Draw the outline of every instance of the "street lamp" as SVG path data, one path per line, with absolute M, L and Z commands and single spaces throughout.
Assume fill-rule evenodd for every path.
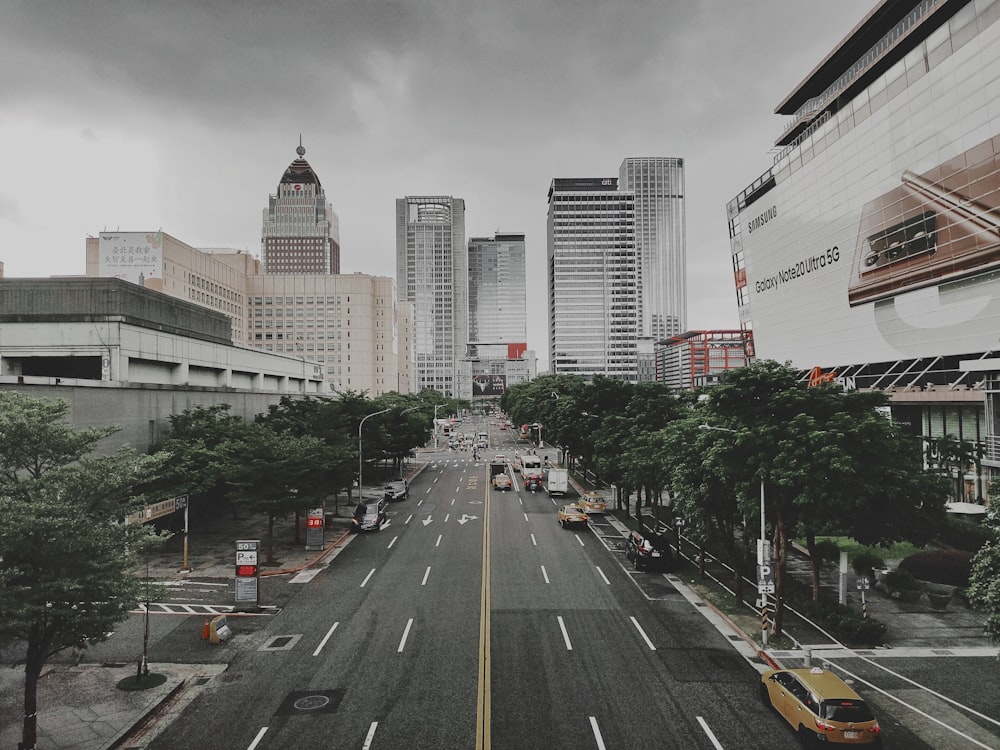
M 764 479 L 762 475 L 760 486 L 760 535 L 758 545 L 758 565 L 763 566 L 767 564 L 766 526 L 765 509 L 765 492 Z M 740 431 L 732 429 L 704 424 L 702 424 L 697 427 L 703 430 L 708 430 L 721 431 L 736 434 Z M 767 627 L 762 617 L 762 644 L 767 647 Z M 766 595 L 766 593 L 760 590 L 760 579 L 758 582 L 758 593 Z
M 387 408 L 367 415 L 362 418 L 359 424 L 358 433 L 359 463 L 359 476 L 358 480 L 359 488 L 359 503 L 363 502 L 363 469 L 362 446 L 362 427 L 365 421 L 370 418 L 391 411 Z

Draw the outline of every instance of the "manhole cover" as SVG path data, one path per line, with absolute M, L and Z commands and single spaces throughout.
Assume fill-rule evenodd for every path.
M 335 712 L 343 697 L 344 689 L 333 689 L 331 690 L 318 690 L 296 691 L 288 694 L 276 712 L 278 716 L 311 715 L 325 714 Z
M 325 695 L 310 695 L 299 699 L 294 702 L 294 708 L 297 710 L 308 711 L 320 709 L 326 707 L 330 702 L 330 698 Z

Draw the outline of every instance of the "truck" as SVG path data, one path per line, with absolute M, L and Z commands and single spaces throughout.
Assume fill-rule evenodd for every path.
M 568 470 L 563 468 L 549 468 L 546 483 L 546 489 L 550 497 L 565 495 L 568 491 Z
M 512 488 L 512 481 L 507 472 L 507 466 L 505 461 L 495 459 L 490 462 L 490 480 L 491 484 L 495 489 L 508 490 Z
M 482 431 L 477 433 L 476 442 L 476 447 L 480 449 L 487 449 L 489 446 L 489 437 L 488 432 Z
M 537 471 L 540 472 L 542 468 L 540 456 L 532 454 L 518 454 L 517 468 L 518 468 L 523 477 L 528 473 Z

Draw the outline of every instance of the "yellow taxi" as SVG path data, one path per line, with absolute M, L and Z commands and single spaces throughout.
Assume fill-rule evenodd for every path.
M 584 492 L 580 497 L 577 503 L 587 514 L 604 514 L 607 510 L 607 505 L 602 495 L 596 492 Z
M 586 525 L 589 520 L 588 516 L 577 504 L 569 504 L 561 507 L 558 512 L 558 519 L 561 526 L 566 528 L 572 525 L 581 524 Z
M 798 734 L 801 743 L 807 747 L 824 746 L 830 744 L 866 745 L 881 748 L 882 742 L 880 726 L 868 706 L 853 689 L 831 671 L 815 667 L 784 670 L 767 670 L 761 676 L 760 692 L 763 702 L 783 717 Z

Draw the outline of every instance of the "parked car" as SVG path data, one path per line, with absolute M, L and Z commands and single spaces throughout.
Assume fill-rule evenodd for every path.
M 882 743 L 880 726 L 868 706 L 852 688 L 833 672 L 815 667 L 786 670 L 766 670 L 761 677 L 760 692 L 763 702 L 781 715 L 798 734 L 801 744 L 811 747 L 835 744 L 867 745 L 880 748 Z
M 352 520 L 352 528 L 356 531 L 378 531 L 387 520 L 387 501 L 383 498 L 376 500 L 368 500 L 358 503 L 355 509 Z
M 606 502 L 601 494 L 596 492 L 584 492 L 576 503 L 585 510 L 589 515 L 596 514 L 602 514 L 606 513 L 607 507 Z
M 408 499 L 408 483 L 404 480 L 390 482 L 385 485 L 384 498 L 388 501 L 402 501 Z
M 663 569 L 668 569 L 670 565 L 669 547 L 656 538 L 647 537 L 637 531 L 631 531 L 626 540 L 625 553 L 626 559 L 631 562 L 636 570 Z
M 558 512 L 558 518 L 560 525 L 564 528 L 574 525 L 582 524 L 586 525 L 589 519 L 586 513 L 578 506 L 574 504 L 569 504 L 561 507 Z
M 501 490 L 508 490 L 512 488 L 513 484 L 511 477 L 506 473 L 498 473 L 493 475 L 492 480 L 493 488 Z

